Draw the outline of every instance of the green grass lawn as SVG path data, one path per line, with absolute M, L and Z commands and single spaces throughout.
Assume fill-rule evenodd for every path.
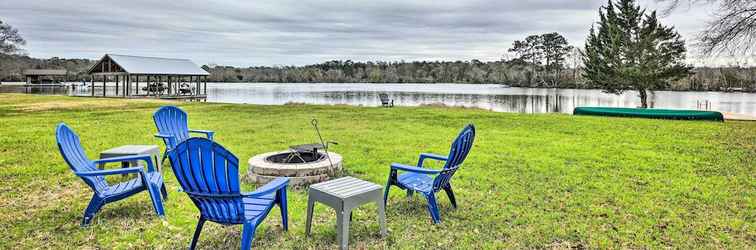
M 527 115 L 458 108 L 422 107 L 368 108 L 364 107 L 292 105 L 271 106 L 199 103 L 172 103 L 153 101 L 0 94 L 0 226 L 0 248 L 130 248 L 171 249 L 188 247 L 199 213 L 186 195 L 177 191 L 178 183 L 167 165 L 164 171 L 170 198 L 165 204 L 167 220 L 156 218 L 146 193 L 105 206 L 88 229 L 78 227 L 92 191 L 71 172 L 59 154 L 54 137 L 55 124 L 65 121 L 78 133 L 89 156 L 95 159 L 100 151 L 124 144 L 163 144 L 152 137 L 156 130 L 150 116 L 159 105 L 177 104 L 189 113 L 190 128 L 216 130 L 216 140 L 240 157 L 242 174 L 247 172 L 246 159 L 258 153 L 285 149 L 289 144 L 314 142 L 317 138 L 308 121 L 318 117 L 324 137 L 341 143 L 331 149 L 345 156 L 345 174 L 384 185 L 391 162 L 414 164 L 420 152 L 446 154 L 451 140 L 466 123 L 475 123 L 478 135 L 468 159 L 452 180 L 460 207 L 454 211 L 445 195 L 439 196 L 443 224 L 432 225 L 421 196 L 408 200 L 399 189 L 393 189 L 387 207 L 388 238 L 380 238 L 374 204 L 356 209 L 349 240 L 352 248 L 486 248 L 732 248 L 753 249 L 756 241 L 756 170 L 756 122 L 701 122 L 570 116 L 559 114 Z M 252 247 L 260 249 L 310 249 L 335 248 L 335 213 L 323 205 L 316 206 L 312 237 L 304 237 L 306 193 L 303 189 L 289 191 L 290 231 L 282 232 L 279 209 L 275 208 L 257 231 Z M 205 249 L 238 248 L 241 227 L 207 223 L 197 246 Z M 254 185 L 245 185 L 245 191 L 254 190 Z

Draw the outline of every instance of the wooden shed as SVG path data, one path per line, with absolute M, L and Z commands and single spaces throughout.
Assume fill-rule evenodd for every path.
M 101 82 L 102 89 L 100 93 L 102 97 L 149 97 L 169 99 L 205 99 L 207 95 L 207 77 L 209 73 L 188 59 L 181 59 L 137 56 L 126 55 L 106 54 L 90 68 L 88 72 L 91 76 L 91 96 L 98 96 L 94 87 Z M 115 82 L 115 90 L 108 95 L 107 82 Z

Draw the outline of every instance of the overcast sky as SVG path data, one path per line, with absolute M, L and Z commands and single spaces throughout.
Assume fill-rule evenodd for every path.
M 591 25 L 598 18 L 597 9 L 607 1 L 573 0 L 497 0 L 422 1 L 402 0 L 374 1 L 340 0 L 215 1 L 199 0 L 184 1 L 28 0 L 2 0 L 0 4 L 0 19 L 18 28 L 28 43 L 25 48 L 30 56 L 44 58 L 57 57 L 97 59 L 105 53 L 166 57 L 189 58 L 200 64 L 214 64 L 241 66 L 264 65 L 299 65 L 316 63 L 328 60 L 406 60 L 477 60 L 488 61 L 500 59 L 514 40 L 523 38 L 528 35 L 556 31 L 567 37 L 570 43 L 581 47 Z M 663 18 L 663 24 L 676 26 L 683 37 L 692 42 L 710 17 L 711 6 L 699 5 L 682 8 Z M 644 7 L 658 8 L 652 1 L 640 1 Z M 698 59 L 690 62 L 697 64 L 712 61 Z

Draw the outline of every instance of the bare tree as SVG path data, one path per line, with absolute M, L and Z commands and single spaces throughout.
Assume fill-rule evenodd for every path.
M 669 3 L 668 13 L 673 9 L 679 7 L 683 2 L 687 2 L 691 4 L 699 2 L 716 3 L 718 7 L 714 14 L 715 18 L 707 23 L 707 27 L 699 36 L 702 52 L 708 55 L 724 53 L 734 54 L 739 53 L 752 54 L 756 48 L 756 0 L 658 0 L 656 1 Z
M 22 38 L 17 29 L 14 28 L 6 23 L 4 23 L 0 19 L 0 53 L 5 54 L 12 54 L 17 53 L 22 51 L 21 46 L 25 45 L 25 40 Z

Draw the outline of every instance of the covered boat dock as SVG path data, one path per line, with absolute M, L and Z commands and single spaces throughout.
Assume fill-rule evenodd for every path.
M 60 82 L 66 81 L 67 74 L 67 70 L 63 69 L 27 69 L 22 72 L 25 78 L 25 83 L 28 85 L 60 85 Z
M 136 56 L 126 55 L 106 54 L 88 70 L 88 74 L 92 75 L 89 94 L 93 97 L 151 98 L 194 100 L 206 100 L 207 94 L 207 79 L 209 73 L 188 59 L 180 59 Z M 110 87 L 110 91 L 107 83 L 115 83 L 114 88 Z

